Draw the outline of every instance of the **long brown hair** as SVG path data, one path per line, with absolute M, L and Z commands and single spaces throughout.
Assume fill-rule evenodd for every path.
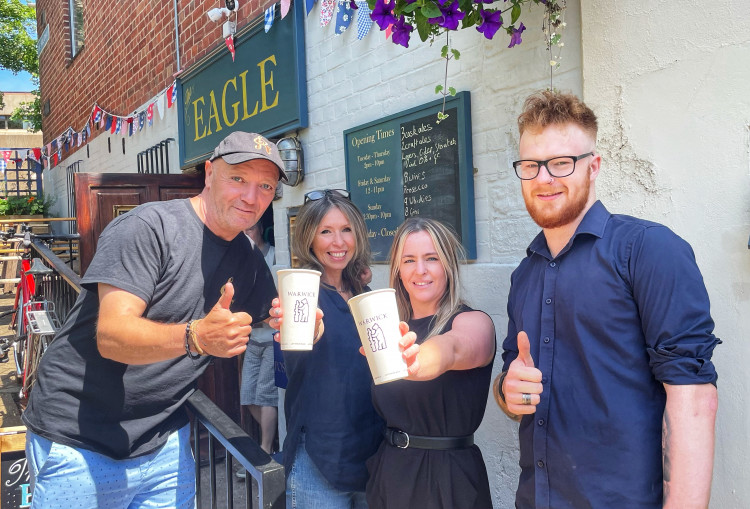
M 400 278 L 400 264 L 406 239 L 410 234 L 422 231 L 426 232 L 431 238 L 440 261 L 445 271 L 447 283 L 445 292 L 439 301 L 437 311 L 432 321 L 428 337 L 439 334 L 450 319 L 464 304 L 460 294 L 459 267 L 460 260 L 465 259 L 465 251 L 454 232 L 444 224 L 434 219 L 415 217 L 409 218 L 397 229 L 389 256 L 390 262 L 390 286 L 396 290 L 396 296 L 399 313 L 402 319 L 406 321 L 412 318 L 413 312 L 409 295 Z
M 313 242 L 319 226 L 325 215 L 333 208 L 339 209 L 347 219 L 355 235 L 355 246 L 354 255 L 343 271 L 342 276 L 343 281 L 351 288 L 354 295 L 362 293 L 363 285 L 360 276 L 361 272 L 370 265 L 371 252 L 364 220 L 360 211 L 349 199 L 333 192 L 326 192 L 322 198 L 305 203 L 299 210 L 296 220 L 295 232 L 291 246 L 293 254 L 299 259 L 301 267 L 325 272 L 324 267 L 315 256 L 312 249 Z

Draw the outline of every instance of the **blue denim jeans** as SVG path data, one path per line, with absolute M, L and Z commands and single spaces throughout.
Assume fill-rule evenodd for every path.
M 195 465 L 189 439 L 189 425 L 172 433 L 163 447 L 149 454 L 131 459 L 117 460 L 85 449 L 66 446 L 27 431 L 26 451 L 33 493 L 31 509 L 88 509 L 98 508 L 121 509 L 160 508 L 194 509 L 195 505 Z
M 287 478 L 286 497 L 286 509 L 367 509 L 365 492 L 354 491 L 348 492 L 337 490 L 327 481 L 306 452 L 304 444 L 304 434 L 301 434 L 294 461 Z

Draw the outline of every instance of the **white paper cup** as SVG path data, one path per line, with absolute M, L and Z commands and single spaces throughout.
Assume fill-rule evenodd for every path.
M 399 318 L 395 295 L 395 290 L 389 288 L 364 293 L 349 299 L 348 303 L 353 315 L 373 378 L 376 385 L 400 379 L 408 376 L 407 364 L 403 359 L 399 344 L 401 337 L 399 329 Z
M 278 278 L 279 294 L 283 316 L 281 327 L 281 350 L 289 350 L 307 351 L 312 350 L 315 331 L 315 321 L 321 275 L 320 271 L 300 269 L 286 269 L 277 271 Z

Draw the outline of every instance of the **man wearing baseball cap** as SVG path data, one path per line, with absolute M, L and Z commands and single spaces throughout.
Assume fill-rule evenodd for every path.
M 27 457 L 34 486 L 32 508 L 106 507 L 111 508 L 147 507 L 193 508 L 195 503 L 195 467 L 189 440 L 188 419 L 183 405 L 212 356 L 229 358 L 243 352 L 253 325 L 267 318 L 271 300 L 276 295 L 273 280 L 260 251 L 252 245 L 242 231 L 256 223 L 272 201 L 278 182 L 287 180 L 276 146 L 258 133 L 233 132 L 221 142 L 205 165 L 205 188 L 193 198 L 143 204 L 112 221 L 101 234 L 95 256 L 82 280 L 82 291 L 67 320 L 41 360 L 38 378 L 23 418 L 27 428 Z

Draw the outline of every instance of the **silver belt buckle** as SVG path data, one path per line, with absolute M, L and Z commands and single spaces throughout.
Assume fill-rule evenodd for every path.
M 394 445 L 398 448 L 400 448 L 405 449 L 409 447 L 410 440 L 409 436 L 406 432 L 399 430 L 394 430 L 393 433 L 402 435 L 405 437 L 405 443 L 404 445 L 400 445 L 396 443 Z

